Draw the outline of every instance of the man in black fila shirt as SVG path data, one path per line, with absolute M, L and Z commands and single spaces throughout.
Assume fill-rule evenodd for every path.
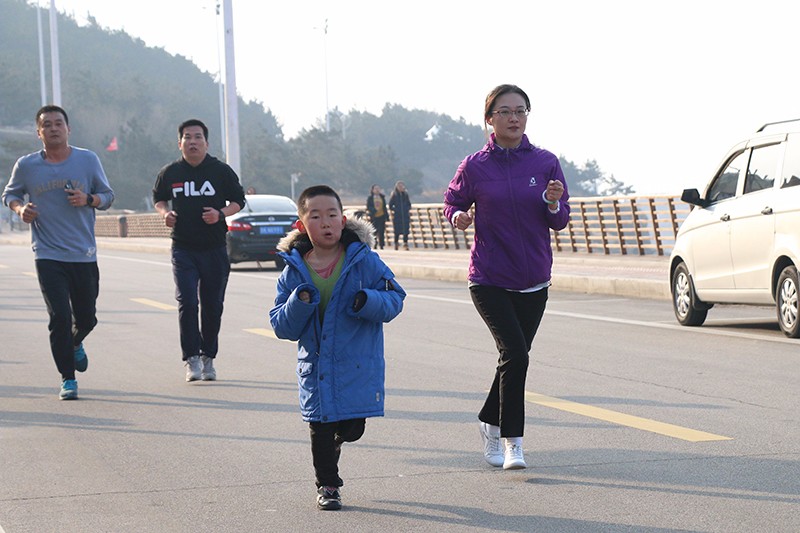
M 182 123 L 178 128 L 181 158 L 160 169 L 153 191 L 154 206 L 164 219 L 166 226 L 171 228 L 173 274 L 176 285 L 176 298 L 178 302 L 180 339 L 183 360 L 186 366 L 186 381 L 212 381 L 217 378 L 213 364 L 218 352 L 218 340 L 225 292 L 230 270 L 230 264 L 226 248 L 226 217 L 239 212 L 245 206 L 245 195 L 237 175 L 231 167 L 208 154 L 208 128 L 201 120 L 191 119 Z

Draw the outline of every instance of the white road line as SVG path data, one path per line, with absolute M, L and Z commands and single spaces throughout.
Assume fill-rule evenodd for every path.
M 167 261 L 157 261 L 109 255 L 98 254 L 98 258 L 109 259 L 139 263 L 161 266 L 172 268 L 171 262 Z M 268 280 L 277 282 L 278 276 L 231 271 L 230 276 L 247 277 L 262 280 Z
M 675 324 L 669 324 L 661 322 L 651 322 L 577 313 L 573 313 L 554 310 L 546 310 L 545 316 L 551 315 L 562 317 L 627 325 L 670 330 L 676 332 L 718 336 L 774 342 L 798 346 L 798 340 L 784 337 L 778 337 L 732 331 L 725 331 L 699 327 L 688 327 Z M 470 300 L 440 297 L 415 294 L 409 294 L 408 298 L 414 298 L 460 304 L 473 305 Z M 731 321 L 726 320 L 725 323 L 730 323 Z

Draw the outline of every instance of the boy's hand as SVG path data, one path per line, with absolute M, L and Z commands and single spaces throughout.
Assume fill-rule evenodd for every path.
M 302 301 L 306 303 L 309 303 L 311 298 L 310 293 L 307 291 L 303 290 L 298 293 L 298 298 Z
M 354 299 L 353 306 L 353 311 L 359 311 L 365 305 L 367 298 L 367 294 L 363 291 L 359 291 L 356 295 Z

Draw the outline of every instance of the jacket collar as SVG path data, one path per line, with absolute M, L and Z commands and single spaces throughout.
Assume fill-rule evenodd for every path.
M 530 142 L 526 134 L 523 134 L 520 144 L 518 147 L 511 149 L 504 148 L 496 144 L 495 134 L 491 132 L 490 138 L 486 145 L 486 150 L 492 153 L 504 153 L 508 152 L 513 153 L 533 150 L 534 146 Z
M 371 224 L 362 220 L 353 218 L 346 221 L 342 234 L 341 241 L 346 250 L 351 243 L 360 242 L 367 244 L 370 248 L 374 247 L 374 241 L 373 228 Z M 278 244 L 277 249 L 282 252 L 289 253 L 296 248 L 302 256 L 313 247 L 307 234 L 295 229 L 282 238 Z

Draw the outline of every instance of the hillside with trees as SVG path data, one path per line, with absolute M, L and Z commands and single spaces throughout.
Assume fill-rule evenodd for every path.
M 116 208 L 148 210 L 150 192 L 158 169 L 178 157 L 176 125 L 187 118 L 200 118 L 210 127 L 210 153 L 219 156 L 219 88 L 213 75 L 202 71 L 187 58 L 152 47 L 122 31 L 106 30 L 90 19 L 88 26 L 80 26 L 71 18 L 60 13 L 58 23 L 60 51 L 62 104 L 70 115 L 71 143 L 97 152 L 117 194 Z M 358 111 L 331 110 L 331 131 L 324 130 L 325 117 L 288 140 L 273 113 L 260 102 L 239 100 L 241 182 L 261 192 L 290 195 L 290 175 L 300 174 L 298 187 L 327 182 L 338 189 L 345 200 L 361 202 L 373 182 L 389 189 L 398 178 L 404 180 L 416 202 L 440 202 L 443 191 L 460 161 L 486 143 L 482 126 L 436 113 L 387 102 L 379 115 Z M 0 0 L 0 166 L 5 184 L 16 158 L 42 147 L 35 135 L 34 113 L 41 106 L 36 8 L 21 0 Z M 578 165 L 561 156 L 561 162 L 573 197 L 632 193 L 633 189 L 604 174 L 595 160 Z M 49 50 L 48 16 L 43 12 L 44 49 Z M 117 140 L 117 150 L 108 150 L 112 138 Z M 51 84 L 49 62 L 46 66 L 48 88 Z

